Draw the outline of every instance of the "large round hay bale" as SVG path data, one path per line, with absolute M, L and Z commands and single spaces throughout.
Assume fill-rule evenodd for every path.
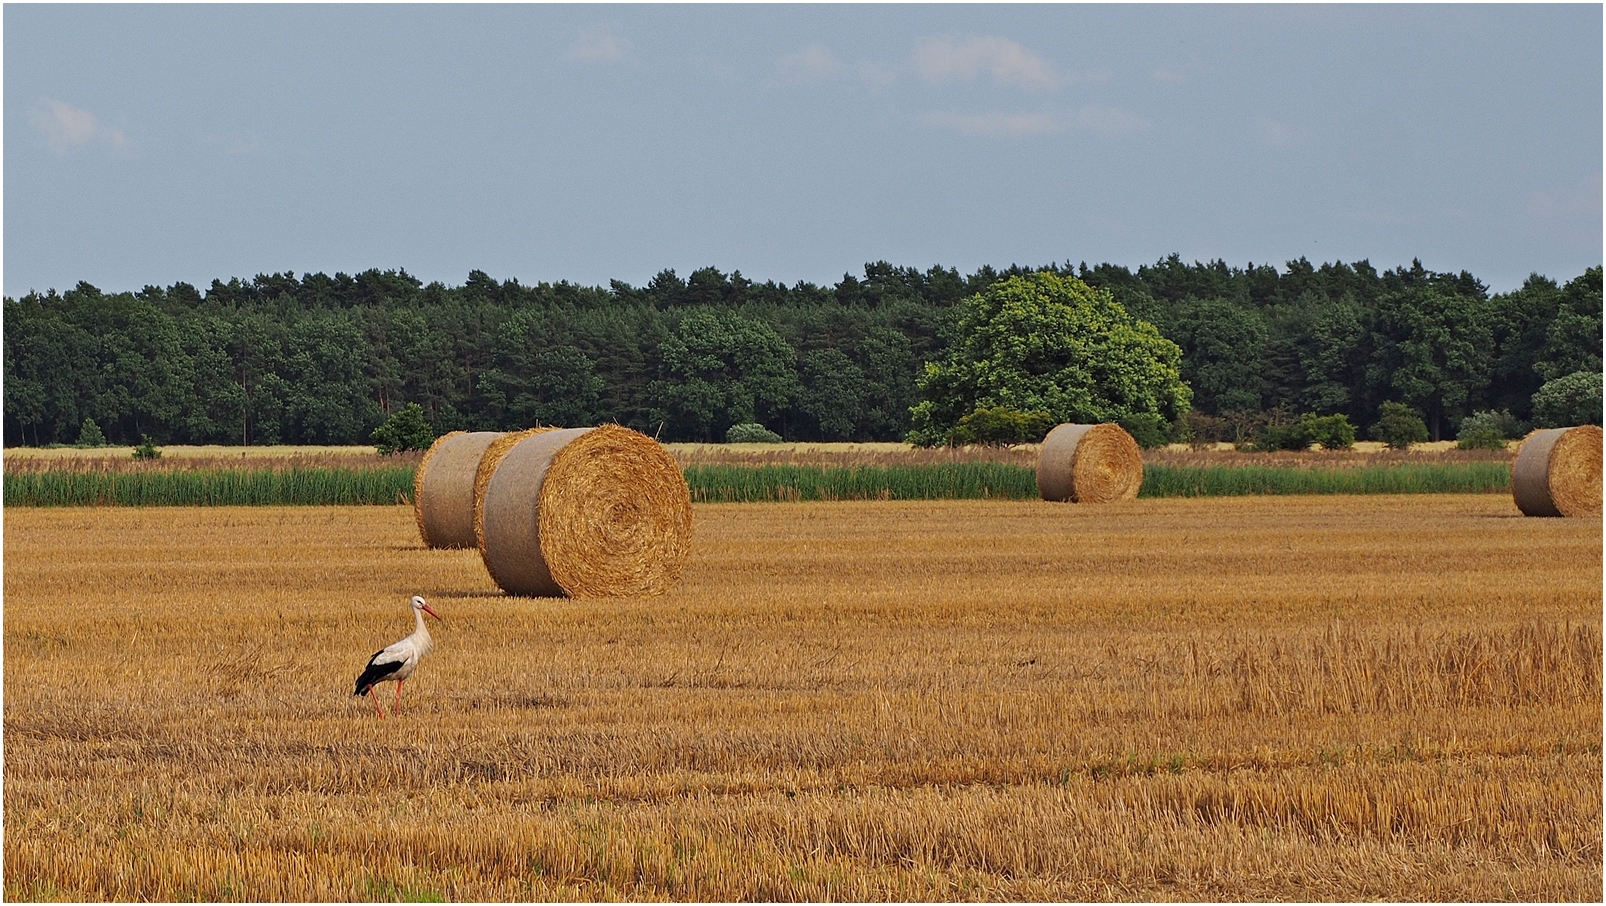
M 481 506 L 482 558 L 495 583 L 514 595 L 583 597 L 663 593 L 678 577 L 690 549 L 692 522 L 689 491 L 680 468 L 664 448 L 651 438 L 615 424 L 598 427 L 556 430 L 524 438 L 502 457 L 488 481 Z
M 559 429 L 552 427 L 537 426 L 529 429 L 503 434 L 494 440 L 485 450 L 480 459 L 473 482 L 472 493 L 473 497 L 472 508 L 474 547 L 483 548 L 483 501 L 490 479 L 503 458 L 520 442 L 529 437 Z
M 1599 426 L 1586 425 L 1577 427 L 1545 429 L 1532 432 L 1524 440 L 1512 467 L 1511 482 L 1514 499 L 1520 510 L 1527 516 L 1600 517 L 1602 512 L 1602 430 Z
M 1062 424 L 1051 430 L 1041 445 L 1037 475 L 1038 486 L 1043 500 L 1099 503 L 1135 499 L 1143 481 L 1143 463 L 1140 449 L 1132 437 L 1116 423 L 1093 424 Z
M 473 514 L 474 484 L 477 466 L 484 451 L 501 433 L 454 431 L 437 438 L 420 462 L 415 474 L 413 502 L 416 520 L 422 541 L 428 548 L 470 548 L 475 546 Z

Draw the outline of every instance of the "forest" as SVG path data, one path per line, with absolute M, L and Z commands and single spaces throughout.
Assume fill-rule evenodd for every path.
M 92 421 L 109 444 L 365 444 L 393 410 L 420 403 L 434 432 L 616 422 L 668 441 L 721 441 L 733 425 L 758 422 L 788 440 L 899 441 L 908 436 L 923 369 L 958 344 L 959 302 L 1009 277 L 1048 271 L 1101 290 L 1182 349 L 1180 375 L 1192 391 L 1192 410 L 1172 426 L 1175 437 L 1215 432 L 1223 438 L 1306 414 L 1343 415 L 1362 430 L 1377 421 L 1383 402 L 1404 403 L 1418 412 L 1437 441 L 1475 412 L 1503 410 L 1522 423 L 1533 418 L 1533 398 L 1547 382 L 1591 375 L 1597 402 L 1601 367 L 1602 270 L 1598 266 L 1562 282 L 1535 274 L 1514 292 L 1493 294 L 1473 274 L 1429 272 L 1419 261 L 1380 272 L 1368 262 L 1231 266 L 1221 261 L 1187 263 L 1174 254 L 1151 265 L 1077 264 L 980 269 L 968 276 L 938 265 L 925 270 L 876 262 L 832 285 L 761 283 L 707 266 L 683 278 L 667 268 L 641 288 L 616 280 L 606 287 L 496 279 L 476 269 L 460 287 L 423 282 L 399 269 L 336 275 L 280 273 L 213 281 L 204 291 L 186 283 L 109 293 L 89 284 L 4 299 L 4 444 L 74 444 Z

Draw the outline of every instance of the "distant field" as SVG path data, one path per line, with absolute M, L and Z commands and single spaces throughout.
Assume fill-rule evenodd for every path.
M 301 456 L 378 456 L 374 446 L 347 446 L 285 445 L 267 446 L 173 445 L 159 447 L 163 457 L 186 458 L 277 458 Z M 28 447 L 6 447 L 3 454 L 5 458 L 90 459 L 131 458 L 134 447 L 79 448 L 67 447 L 48 448 Z
M 695 549 L 680 582 L 661 599 L 516 599 L 499 594 L 474 552 L 423 550 L 408 507 L 23 509 L 5 514 L 4 895 L 6 900 L 995 900 L 1598 901 L 1602 890 L 1601 521 L 1520 518 L 1508 497 L 1443 495 L 1143 500 L 1099 507 L 999 501 L 696 505 Z M 436 651 L 404 689 L 402 717 L 380 721 L 350 685 L 368 655 L 411 629 L 405 599 L 417 592 L 441 612 Z
M 3 451 L 6 472 L 48 471 L 62 469 L 181 469 L 278 468 L 290 466 L 364 467 L 379 465 L 416 464 L 422 454 L 418 451 L 381 457 L 372 446 L 261 446 L 255 447 L 167 446 L 158 460 L 135 462 L 128 447 L 90 449 L 10 447 Z M 1035 467 L 1040 445 L 1026 444 L 1009 447 L 918 448 L 899 443 L 861 443 L 701 444 L 672 443 L 663 445 L 683 466 L 722 465 L 915 466 L 972 463 L 1001 463 Z M 1458 451 L 1450 441 L 1416 445 L 1408 452 L 1394 451 L 1376 443 L 1358 443 L 1353 450 L 1262 453 L 1240 452 L 1221 444 L 1216 449 L 1196 450 L 1181 444 L 1144 452 L 1146 463 L 1170 465 L 1244 465 L 1334 468 L 1414 462 L 1432 463 L 1511 462 L 1518 446 L 1515 441 L 1507 451 Z

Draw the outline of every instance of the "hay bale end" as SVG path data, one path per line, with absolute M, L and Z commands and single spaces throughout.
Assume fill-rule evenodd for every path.
M 413 501 L 416 521 L 422 541 L 427 548 L 473 548 L 475 544 L 473 517 L 473 489 L 477 466 L 484 451 L 501 433 L 454 431 L 437 438 L 425 454 L 415 472 Z

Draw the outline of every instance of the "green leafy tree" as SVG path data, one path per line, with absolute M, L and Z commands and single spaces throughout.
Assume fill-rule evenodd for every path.
M 1459 419 L 1489 380 L 1492 335 L 1483 313 L 1486 301 L 1450 281 L 1413 283 L 1380 299 L 1375 328 L 1375 354 L 1367 373 L 1375 386 L 1424 414 L 1432 439 L 1437 440 L 1445 421 Z
M 1426 424 L 1417 410 L 1406 404 L 1391 401 L 1380 404 L 1380 419 L 1370 428 L 1373 439 L 1382 441 L 1393 449 L 1408 449 L 1411 444 L 1426 442 L 1429 436 Z
M 1140 413 L 1153 413 L 1170 422 L 1189 409 L 1193 395 L 1179 374 L 1181 350 L 1148 323 L 1131 318 L 1107 291 L 1095 290 L 1076 278 L 1040 272 L 1003 279 L 960 303 L 951 333 L 953 339 L 942 361 L 927 363 L 917 382 L 924 399 L 912 409 L 909 442 L 928 446 L 942 443 L 961 419 L 977 409 L 1001 406 L 1025 412 L 1046 411 L 1055 422 L 1100 423 Z
M 1153 413 L 1136 413 L 1121 417 L 1117 422 L 1134 440 L 1142 449 L 1152 449 L 1164 446 L 1171 441 L 1172 427 L 1160 416 Z
M 91 418 L 85 418 L 75 445 L 80 448 L 97 448 L 107 446 L 106 438 L 97 423 Z
M 162 457 L 162 451 L 156 447 L 151 437 L 147 434 L 141 434 L 141 443 L 133 449 L 132 458 L 138 460 L 153 460 Z
M 1538 427 L 1544 428 L 1602 424 L 1603 375 L 1600 371 L 1580 371 L 1548 381 L 1535 393 L 1532 403 L 1534 423 Z
M 1182 348 L 1181 377 L 1194 392 L 1193 405 L 1197 410 L 1211 414 L 1237 410 L 1260 409 L 1264 367 L 1261 354 L 1269 336 L 1266 323 L 1259 311 L 1221 299 L 1196 300 L 1190 299 L 1179 304 L 1166 326 L 1165 335 Z
M 1508 440 L 1522 436 L 1525 427 L 1507 410 L 1486 410 L 1476 412 L 1461 421 L 1457 435 L 1457 447 L 1464 450 L 1475 449 L 1503 450 Z
M 1554 321 L 1561 294 L 1555 282 L 1538 274 L 1532 274 L 1517 291 L 1492 296 L 1485 312 L 1491 331 L 1493 344 L 1489 389 L 1482 401 L 1491 409 L 1504 409 L 1521 418 L 1530 416 L 1531 398 L 1546 379 L 1537 366 L 1547 340 L 1547 328 Z
M 1546 328 L 1544 344 L 1533 367 L 1547 381 L 1575 373 L 1602 371 L 1602 268 L 1598 266 L 1566 284 L 1560 292 L 1554 317 Z
M 773 421 L 788 407 L 798 390 L 794 350 L 769 324 L 726 310 L 699 307 L 689 311 L 673 334 L 662 343 L 660 351 L 668 379 L 658 383 L 675 436 L 707 441 L 724 434 L 732 424 Z
M 371 438 L 380 454 L 391 455 L 401 451 L 429 449 L 437 437 L 429 424 L 422 406 L 417 403 L 409 403 L 392 413 L 388 419 L 372 432 Z

